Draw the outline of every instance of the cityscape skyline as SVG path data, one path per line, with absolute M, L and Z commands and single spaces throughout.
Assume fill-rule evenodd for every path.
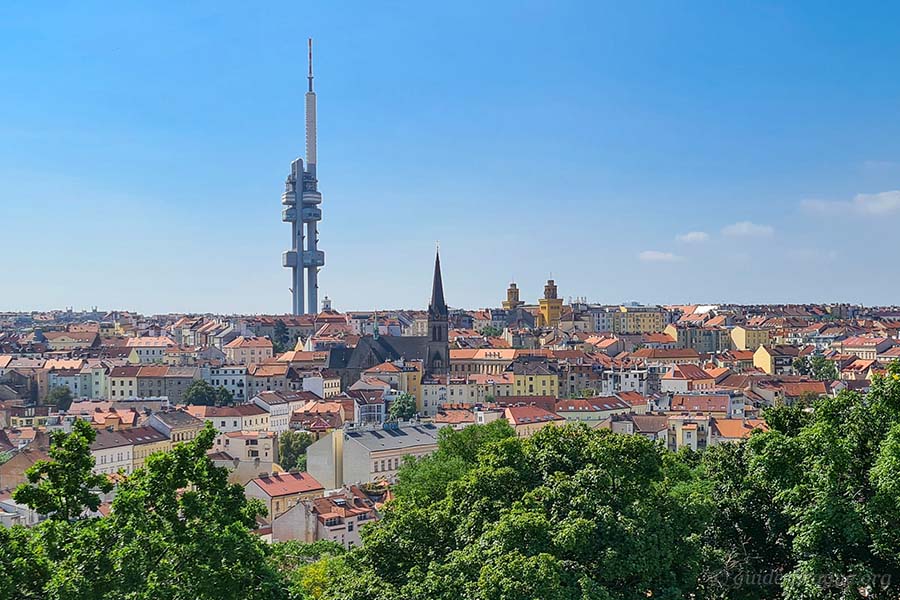
M 116 8 L 90 3 L 43 12 L 8 6 L 0 26 L 0 50 L 22 58 L 2 69 L 0 144 L 0 202 L 10 255 L 4 268 L 16 298 L 0 297 L 0 311 L 101 306 L 151 313 L 184 312 L 279 314 L 290 312 L 289 280 L 280 262 L 285 235 L 277 201 L 285 163 L 301 153 L 303 134 L 303 112 L 306 36 L 320 44 L 318 88 L 329 100 L 318 114 L 327 189 L 328 268 L 320 276 L 319 291 L 339 309 L 424 308 L 433 242 L 440 239 L 452 307 L 498 306 L 511 279 L 518 283 L 524 301 L 535 304 L 551 271 L 563 298 L 580 297 L 603 304 L 841 302 L 881 305 L 896 304 L 900 283 L 886 275 L 882 260 L 894 257 L 900 206 L 900 85 L 891 75 L 900 47 L 889 27 L 899 9 L 822 7 L 811 3 L 745 8 L 699 4 L 684 10 L 656 2 L 636 7 L 563 3 L 550 10 L 538 3 L 428 7 L 382 14 L 364 7 L 316 5 L 299 35 L 283 16 L 298 9 L 285 2 L 260 15 L 235 4 Z

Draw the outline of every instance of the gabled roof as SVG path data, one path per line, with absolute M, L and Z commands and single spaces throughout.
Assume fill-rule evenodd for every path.
M 563 421 L 565 419 L 556 413 L 545 410 L 537 406 L 507 406 L 504 411 L 506 419 L 514 426 L 545 422 Z
M 248 484 L 252 483 L 257 485 L 264 493 L 270 497 L 277 497 L 314 492 L 320 490 L 324 490 L 324 486 L 308 473 L 302 472 L 297 472 L 293 473 L 276 473 L 269 476 L 252 479 Z
M 765 421 L 760 419 L 734 419 L 714 418 L 711 422 L 711 429 L 720 437 L 730 439 L 747 439 L 754 430 L 768 431 L 769 428 Z

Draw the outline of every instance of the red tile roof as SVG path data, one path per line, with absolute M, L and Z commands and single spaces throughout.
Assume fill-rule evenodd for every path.
M 297 473 L 278 473 L 265 477 L 256 478 L 250 481 L 261 488 L 264 493 L 271 497 L 284 496 L 311 492 L 324 489 L 323 485 L 306 472 L 299 472 Z

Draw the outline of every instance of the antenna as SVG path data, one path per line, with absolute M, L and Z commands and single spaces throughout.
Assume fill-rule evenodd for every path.
M 313 42 L 312 38 L 308 38 L 308 91 L 313 93 L 313 67 L 312 48 Z

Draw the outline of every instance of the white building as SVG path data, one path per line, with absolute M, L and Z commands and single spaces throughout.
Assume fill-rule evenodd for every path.
M 379 481 L 393 481 L 406 455 L 419 457 L 431 454 L 437 447 L 438 428 L 432 424 L 412 424 L 400 425 L 393 423 L 382 428 L 335 430 L 322 437 L 307 449 L 307 468 L 310 474 L 323 484 L 327 490 L 347 485 Z
M 120 471 L 129 475 L 132 471 L 134 446 L 132 441 L 119 433 L 114 431 L 100 430 L 91 446 L 91 453 L 95 460 L 94 473 L 114 474 Z
M 307 402 L 321 400 L 317 395 L 307 391 L 292 391 L 288 392 L 276 391 L 264 391 L 253 397 L 252 402 L 269 413 L 269 430 L 279 433 L 288 430 L 291 414 L 295 411 L 301 409 Z
M 239 402 L 243 402 L 247 398 L 245 393 L 247 382 L 247 369 L 245 365 L 223 365 L 221 366 L 202 367 L 201 372 L 201 378 L 214 387 L 223 387 L 232 394 L 233 398 Z

